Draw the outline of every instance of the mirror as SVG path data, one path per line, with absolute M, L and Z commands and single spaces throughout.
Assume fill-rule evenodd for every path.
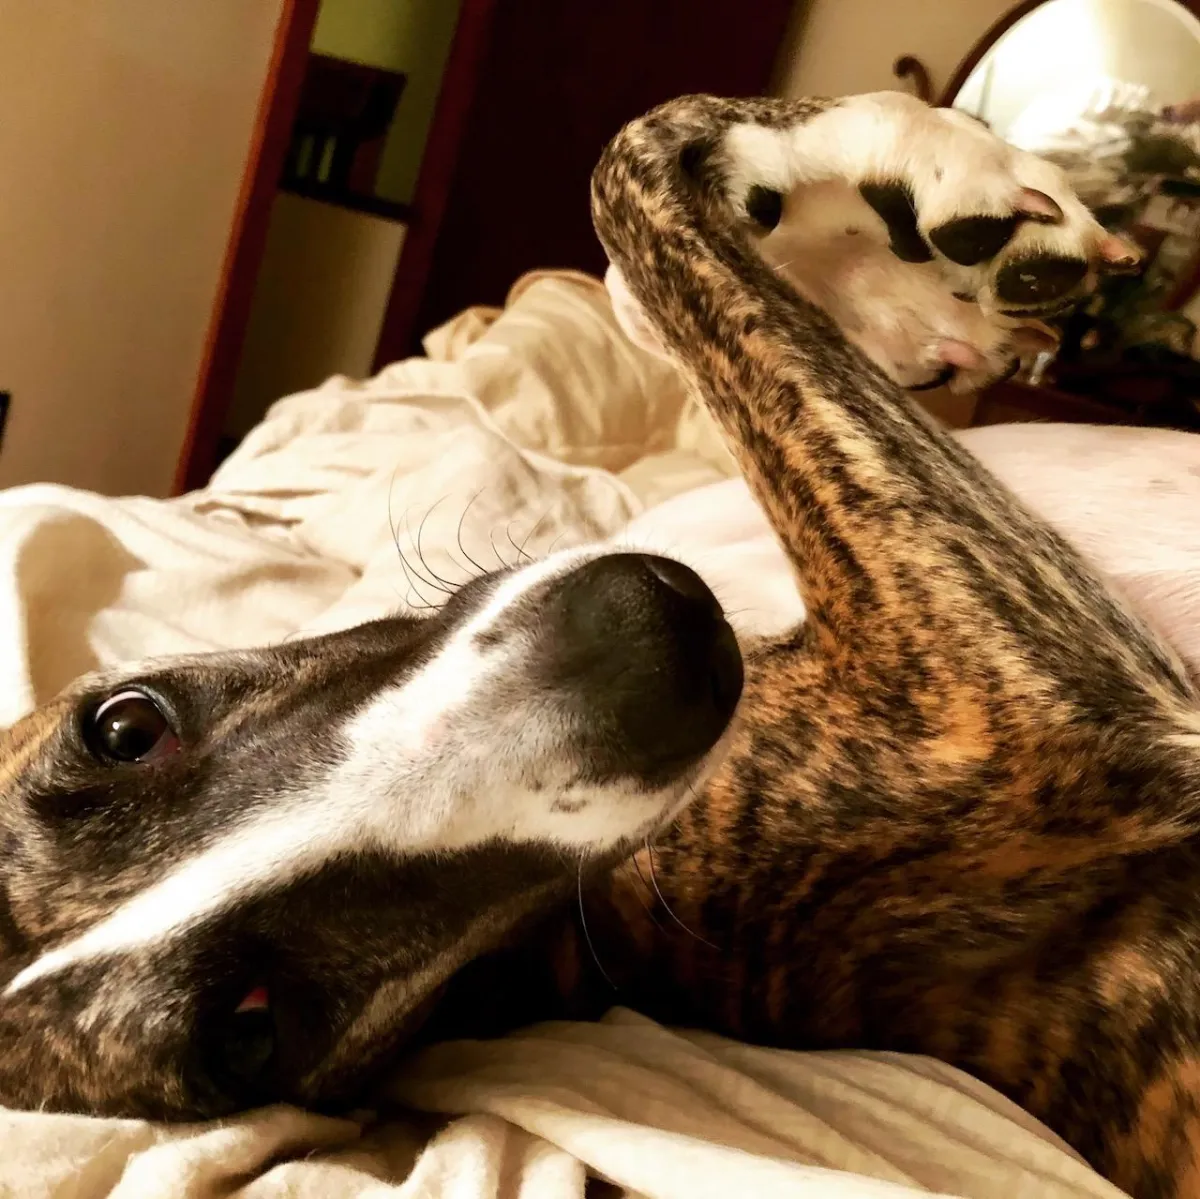
M 1062 343 L 1056 354 L 1043 357 L 1023 379 L 1029 385 L 1051 386 L 1132 410 L 1158 406 L 1160 422 L 1200 427 L 1200 168 L 1200 19 L 1181 0 L 1045 0 L 1024 4 L 1003 20 L 963 63 L 945 102 L 974 116 L 1016 145 L 1054 160 L 1066 170 L 1079 194 L 1105 225 L 1141 243 L 1147 258 L 1136 276 L 1107 280 L 1084 309 L 1060 321 Z

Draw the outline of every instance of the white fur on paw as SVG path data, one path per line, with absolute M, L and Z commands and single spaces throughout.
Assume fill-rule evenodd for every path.
M 848 340 L 903 387 L 921 386 L 941 375 L 948 364 L 957 367 L 951 386 L 955 390 L 969 390 L 1003 373 L 1012 358 L 1011 321 L 989 319 L 977 304 L 956 299 L 938 262 L 906 263 L 891 252 L 886 224 L 852 186 L 834 181 L 794 189 L 785 199 L 780 225 L 758 243 L 760 252 L 799 292 L 831 316 Z
M 1012 362 L 1020 319 L 1010 314 L 1038 307 L 1036 294 L 1017 302 L 998 293 L 997 283 L 1007 266 L 1010 292 L 1015 264 L 1023 281 L 1025 259 L 1078 259 L 1090 264 L 1076 291 L 1083 292 L 1094 286 L 1097 263 L 1129 255 L 1129 247 L 1108 235 L 1074 194 L 1058 167 L 1003 142 L 977 121 L 952 109 L 935 109 L 910 96 L 891 92 L 852 97 L 791 128 L 774 130 L 754 125 L 734 126 L 726 137 L 731 205 L 744 216 L 744 200 L 755 184 L 782 192 L 785 199 L 781 224 L 760 243 L 764 256 L 834 319 L 849 338 L 898 382 L 907 387 L 930 381 L 947 363 L 958 368 L 954 386 L 967 390 L 997 376 Z M 888 226 L 858 193 L 860 183 L 906 184 L 911 192 L 922 237 L 961 217 L 1027 214 L 999 254 L 976 265 L 960 265 L 935 249 L 932 262 L 905 263 L 891 252 Z
M 620 271 L 614 265 L 609 265 L 604 280 L 618 325 L 629 339 L 636 345 L 650 353 L 663 358 L 668 357 L 657 333 L 649 323 L 641 307 L 632 295 Z

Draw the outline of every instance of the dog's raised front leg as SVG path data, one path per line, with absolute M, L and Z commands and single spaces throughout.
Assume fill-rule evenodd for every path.
M 627 128 L 605 153 L 593 181 L 598 232 L 638 308 L 719 422 L 796 569 L 810 614 L 804 629 L 749 653 L 742 726 L 722 772 L 653 847 L 654 893 L 696 936 L 661 934 L 616 883 L 624 923 L 638 930 L 624 950 L 645 960 L 639 1003 L 664 1017 L 780 1044 L 915 1049 L 961 1065 L 1012 1094 L 1132 1194 L 1193 1196 L 1200 1171 L 1200 1086 L 1196 1081 L 1195 835 L 1200 829 L 1200 730 L 1193 687 L 1180 664 L 1050 530 L 1032 516 L 953 440 L 920 415 L 894 383 L 764 262 L 751 242 L 779 212 L 778 198 L 810 183 L 862 190 L 885 219 L 896 255 L 943 278 L 998 320 L 1016 320 L 1085 293 L 1099 268 L 1128 255 L 1080 207 L 1054 169 L 1011 150 L 968 119 L 895 95 L 816 103 L 676 101 Z
M 1150 677 L 1178 696 L 1189 689 L 1176 659 L 1094 581 L 1074 553 L 997 484 L 968 453 L 929 423 L 897 388 L 857 352 L 824 314 L 805 302 L 754 251 L 749 238 L 776 195 L 832 180 L 855 186 L 887 220 L 895 252 L 908 261 L 923 257 L 943 268 L 947 290 L 970 292 L 984 311 L 1004 320 L 1047 310 L 1088 291 L 1099 270 L 1131 254 L 1096 223 L 1051 164 L 1012 149 L 967 117 L 891 93 L 832 102 L 679 100 L 628 126 L 605 153 L 593 180 L 595 219 L 611 260 L 664 347 L 678 361 L 725 431 L 799 574 L 813 628 L 828 661 L 842 664 L 952 657 L 1004 669 L 1030 697 L 1061 700 L 1110 703 L 1132 677 Z

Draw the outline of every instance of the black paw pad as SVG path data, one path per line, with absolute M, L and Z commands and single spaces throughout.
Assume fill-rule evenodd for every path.
M 859 194 L 887 225 L 891 251 L 903 261 L 913 263 L 932 261 L 933 256 L 919 231 L 913 194 L 909 185 L 896 181 L 859 184 Z
M 760 185 L 751 187 L 745 201 L 745 206 L 750 219 L 763 229 L 769 232 L 778 226 L 782 217 L 783 197 L 780 192 Z
M 997 273 L 995 288 L 996 296 L 1005 303 L 1024 305 L 1042 304 L 1063 297 L 1082 282 L 1088 271 L 1088 263 L 1083 259 L 1061 256 L 1019 258 L 1007 264 Z
M 929 239 L 939 252 L 956 264 L 967 266 L 973 266 L 994 257 L 1008 244 L 1022 218 L 1015 213 L 1006 216 L 984 215 L 966 216 L 949 221 L 930 231 Z

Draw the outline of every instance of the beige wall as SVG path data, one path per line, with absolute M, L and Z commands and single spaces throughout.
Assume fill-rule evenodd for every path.
M 895 59 L 904 53 L 916 56 L 929 68 L 936 93 L 941 91 L 963 57 L 989 26 L 1016 3 L 1012 0 L 801 0 L 801 11 L 795 27 L 789 66 L 783 73 L 782 89 L 785 95 L 833 95 L 904 87 L 891 72 Z
M 239 437 L 248 432 L 277 398 L 318 385 L 334 373 L 359 378 L 369 375 L 405 229 L 391 221 L 281 192 L 276 198 L 230 410 L 225 423 L 225 432 Z
M 0 487 L 46 479 L 107 492 L 165 494 L 171 485 L 282 0 L 0 0 L 0 386 L 14 396 L 0 462 Z

